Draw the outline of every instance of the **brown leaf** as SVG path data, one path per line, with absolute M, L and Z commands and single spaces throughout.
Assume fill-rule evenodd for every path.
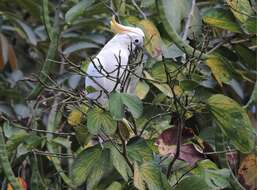
M 160 140 L 166 145 L 177 145 L 178 127 L 173 127 L 165 130 L 164 130 L 158 138 L 156 142 L 158 144 Z M 182 143 L 183 143 L 188 140 L 194 137 L 194 134 L 192 129 L 188 128 L 183 128 L 182 135 Z
M 4 35 L 0 33 L 0 71 L 3 70 L 7 63 L 9 62 L 10 65 L 12 70 L 16 70 L 17 66 L 17 60 L 13 47 L 9 44 L 7 39 Z
M 252 153 L 246 156 L 241 163 L 240 167 L 238 171 L 239 179 L 240 183 L 247 189 L 245 190 L 256 190 L 257 184 L 257 164 L 256 155 Z
M 3 60 L 3 55 L 1 49 L 1 43 L 0 46 L 0 71 L 4 69 L 5 65 L 5 64 Z
M 3 34 L 0 33 L 0 70 L 3 70 L 8 61 L 8 42 L 6 38 Z
M 187 162 L 191 165 L 193 166 L 198 160 L 204 159 L 204 155 L 195 148 L 193 144 L 183 144 L 187 142 L 195 136 L 192 129 L 188 128 L 183 128 L 181 141 L 182 145 L 180 147 L 180 152 L 179 159 L 183 160 Z M 156 142 L 156 144 L 158 147 L 159 153 L 162 155 L 169 155 L 173 156 L 176 154 L 176 150 L 178 127 L 171 127 L 173 128 L 166 129 L 158 138 Z
M 9 44 L 8 51 L 8 57 L 9 63 L 12 69 L 12 70 L 16 70 L 17 66 L 17 60 L 13 47 L 10 45 Z
M 181 148 L 179 158 L 187 162 L 192 166 L 198 161 L 204 159 L 204 158 L 203 154 L 202 154 L 196 150 L 194 146 L 192 145 L 194 144 L 184 144 L 186 145 L 182 145 Z

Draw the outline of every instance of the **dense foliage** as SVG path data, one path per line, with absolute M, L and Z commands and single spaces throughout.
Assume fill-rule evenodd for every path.
M 0 181 L 1 189 L 41 189 L 89 189 L 100 190 L 139 189 L 160 190 L 165 189 L 188 190 L 227 189 L 249 189 L 253 190 L 257 188 L 256 143 L 256 108 L 257 94 L 256 71 L 257 28 L 256 24 L 257 5 L 255 0 L 87 0 L 11 0 L 0 0 Z M 136 94 L 114 91 L 109 94 L 108 107 L 87 100 L 86 94 L 93 90 L 84 86 L 85 73 L 91 60 L 114 34 L 110 28 L 110 21 L 113 14 L 121 24 L 143 28 L 145 35 L 145 43 L 144 54 L 139 61 L 145 67 L 136 88 Z

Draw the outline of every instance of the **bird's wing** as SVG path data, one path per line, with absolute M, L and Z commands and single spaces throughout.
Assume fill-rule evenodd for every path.
M 118 47 L 108 48 L 109 49 L 103 48 L 99 53 L 88 66 L 87 75 L 85 82 L 86 87 L 90 86 L 94 88 L 94 89 L 98 91 L 93 93 L 88 94 L 87 98 L 93 99 L 105 97 L 103 87 L 107 92 L 111 92 L 116 86 L 118 91 L 120 86 L 120 84 L 116 85 L 117 81 L 117 78 L 120 78 L 123 74 L 125 68 L 128 62 L 129 53 L 128 49 L 126 49 L 122 47 L 116 46 Z

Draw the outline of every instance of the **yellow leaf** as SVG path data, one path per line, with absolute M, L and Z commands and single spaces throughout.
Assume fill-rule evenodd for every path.
M 135 91 L 137 96 L 141 99 L 141 100 L 145 98 L 148 93 L 150 89 L 149 85 L 146 83 L 142 81 L 139 81 L 136 86 L 136 91 Z
M 73 126 L 79 125 L 81 122 L 83 114 L 82 112 L 76 109 L 74 110 L 72 110 L 72 111 L 69 115 L 67 120 L 70 125 Z
M 145 34 L 145 47 L 149 54 L 153 57 L 157 58 L 162 55 L 161 44 L 161 39 L 160 34 L 158 30 L 153 23 L 149 20 L 142 20 L 138 22 L 138 25 L 141 26 Z
M 222 83 L 225 83 L 230 81 L 231 79 L 231 75 L 228 68 L 227 67 L 225 61 L 225 59 L 221 57 L 217 56 L 212 56 L 214 57 L 211 57 L 206 60 L 206 64 L 208 65 L 212 72 L 212 73 L 219 84 L 221 86 L 223 86 Z
M 148 79 L 150 83 L 151 83 L 167 96 L 169 97 L 173 97 L 173 94 L 171 89 L 169 85 L 168 84 L 158 83 L 158 81 L 153 78 L 147 71 L 144 71 L 145 78 Z M 179 96 L 184 91 L 177 85 L 175 85 L 174 88 L 175 95 Z

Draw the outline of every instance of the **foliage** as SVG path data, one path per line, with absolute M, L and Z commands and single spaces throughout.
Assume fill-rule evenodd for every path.
M 257 3 L 252 0 L 133 0 L 68 0 L 64 1 L 34 0 L 1 0 L 0 5 L 0 189 L 82 189 L 103 190 L 136 189 L 143 190 L 174 189 L 178 190 L 197 189 L 256 189 L 257 172 L 256 161 L 256 102 L 257 98 L 256 67 L 256 25 Z M 140 58 L 131 56 L 131 62 L 138 61 L 143 67 L 142 73 L 130 73 L 140 78 L 133 95 L 125 90 L 110 92 L 105 106 L 86 98 L 86 93 L 95 92 L 93 88 L 84 89 L 84 81 L 87 68 L 91 60 L 113 35 L 109 24 L 113 14 L 124 25 L 136 26 L 142 28 L 145 34 L 144 54 Z

